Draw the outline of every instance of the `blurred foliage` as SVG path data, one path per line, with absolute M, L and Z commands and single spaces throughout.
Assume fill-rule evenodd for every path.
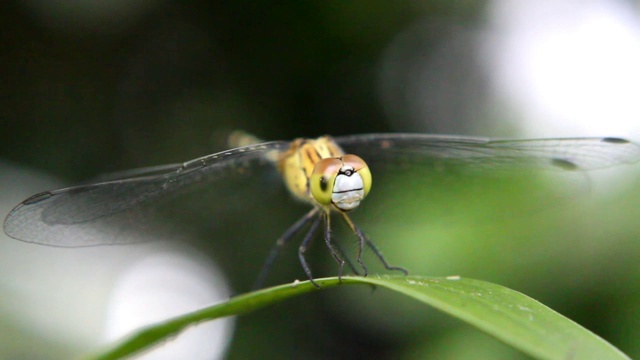
M 7 2 L 3 4 L 0 60 L 3 84 L 0 88 L 1 158 L 52 174 L 72 183 L 115 170 L 183 161 L 226 148 L 222 140 L 228 131 L 240 128 L 266 139 L 290 139 L 294 137 L 413 130 L 384 111 L 378 91 L 380 59 L 390 42 L 404 30 L 420 20 L 432 24 L 424 47 L 435 54 L 455 29 L 470 29 L 481 18 L 483 2 L 451 1 L 350 2 L 288 2 L 277 6 L 270 2 L 193 2 L 141 1 L 128 12 L 124 9 L 95 18 L 66 9 L 39 9 L 39 2 Z M 421 193 L 413 177 L 395 182 L 380 182 L 374 173 L 374 189 L 367 205 L 353 214 L 358 224 L 375 240 L 391 263 L 408 267 L 414 275 L 462 275 L 502 284 L 531 296 L 600 335 L 633 357 L 640 357 L 640 293 L 636 284 L 640 276 L 637 213 L 639 183 L 632 183 L 629 191 L 602 198 L 560 193 L 546 187 L 544 179 L 514 180 L 505 193 L 505 183 L 456 181 L 454 189 L 444 181 Z M 434 312 L 417 312 L 415 304 L 377 292 L 343 289 L 297 299 L 240 319 L 228 358 L 245 358 L 259 354 L 261 358 L 408 358 L 473 356 L 485 350 L 501 358 L 521 358 L 500 345 L 476 339 L 467 326 Z M 204 236 L 200 248 L 222 264 L 238 292 L 249 287 L 274 241 L 306 208 L 288 199 L 284 188 L 255 184 L 266 190 L 260 197 L 232 203 L 228 219 L 213 234 L 206 225 L 194 231 Z M 283 253 L 268 280 L 273 284 L 302 277 L 294 243 Z M 315 274 L 333 275 L 337 267 L 318 241 L 310 252 Z M 180 217 L 201 225 L 207 222 L 207 214 L 191 208 Z M 451 122 L 466 130 L 465 119 L 452 116 Z M 460 94 L 455 103 L 465 104 L 471 100 Z M 480 341 L 487 348 L 475 348 Z

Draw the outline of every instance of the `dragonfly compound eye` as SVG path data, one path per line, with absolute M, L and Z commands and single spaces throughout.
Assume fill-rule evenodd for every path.
M 343 166 L 343 162 L 337 158 L 327 158 L 319 161 L 315 166 L 309 182 L 311 194 L 318 203 L 322 205 L 330 205 L 331 201 L 332 193 L 336 179 L 340 171 Z
M 313 197 L 320 205 L 328 205 L 332 204 L 338 209 L 344 211 L 352 210 L 359 205 L 361 200 L 367 195 L 371 187 L 371 174 L 368 167 L 361 158 L 353 155 L 347 155 L 341 158 L 336 158 L 324 159 L 317 163 L 310 180 L 310 189 Z
M 342 159 L 343 165 L 337 175 L 335 181 L 331 200 L 334 206 L 343 211 L 348 211 L 356 208 L 368 193 L 371 187 L 371 174 L 369 169 L 365 162 L 360 158 L 354 155 L 345 155 Z
M 363 184 L 364 196 L 368 195 L 372 185 L 372 177 L 371 172 L 368 166 L 365 161 L 361 158 L 355 155 L 345 155 L 342 159 L 344 164 L 351 167 L 362 179 Z

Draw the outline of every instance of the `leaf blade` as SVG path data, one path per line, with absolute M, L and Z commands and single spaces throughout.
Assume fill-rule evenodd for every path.
M 478 280 L 455 277 L 386 277 L 382 278 L 344 277 L 341 282 L 336 278 L 316 279 L 323 290 L 340 285 L 372 285 L 386 288 L 413 298 L 470 324 L 515 348 L 536 358 L 547 359 L 630 359 L 625 354 L 595 334 L 530 297 L 502 286 Z M 245 314 L 286 299 L 316 290 L 310 282 L 304 281 L 269 288 L 235 297 L 226 302 L 182 315 L 140 330 L 123 341 L 93 358 L 102 360 L 118 359 L 138 353 L 178 334 L 187 327 L 206 321 L 226 316 Z

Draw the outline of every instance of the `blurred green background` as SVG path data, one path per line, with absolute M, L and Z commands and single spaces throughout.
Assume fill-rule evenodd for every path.
M 4 2 L 1 16 L 0 161 L 48 174 L 72 184 L 102 173 L 144 166 L 181 162 L 224 149 L 224 139 L 230 130 L 242 129 L 265 139 L 282 140 L 323 135 L 412 131 L 488 136 L 520 136 L 511 106 L 489 96 L 490 83 L 476 54 L 487 3 L 467 1 L 342 2 L 219 2 L 198 1 L 182 4 L 164 1 L 48 2 Z M 407 267 L 412 274 L 435 276 L 459 275 L 499 283 L 529 295 L 592 330 L 632 357 L 640 357 L 640 270 L 638 171 L 615 174 L 630 181 L 605 183 L 608 193 L 559 195 L 541 185 L 551 198 L 527 197 L 523 179 L 508 184 L 485 183 L 465 192 L 464 181 L 451 189 L 447 183 L 423 192 L 419 179 L 400 179 L 377 188 L 376 173 L 370 204 L 354 213 L 355 221 L 378 243 L 391 263 Z M 315 293 L 239 318 L 226 357 L 233 359 L 258 358 L 368 358 L 385 359 L 521 358 L 525 357 L 464 324 L 382 290 L 347 288 Z M 254 189 L 239 190 L 222 228 L 212 234 L 204 224 L 197 250 L 221 264 L 235 293 L 247 290 L 273 242 L 306 208 L 288 198 L 284 188 Z M 13 316 L 0 315 L 5 355 L 26 358 L 63 358 L 79 351 Z M 270 285 L 303 278 L 293 242 L 283 253 L 268 280 Z M 334 276 L 337 267 L 319 241 L 310 252 L 315 275 Z M 429 111 L 416 113 L 410 105 L 421 101 L 430 106 Z M 3 179 L 13 182 L 17 175 L 4 169 Z M 250 190 L 265 196 L 241 200 Z M 423 90 L 406 88 L 418 78 Z M 225 207 L 214 200 L 215 212 L 225 213 Z M 420 29 L 419 36 L 410 35 L 409 29 Z M 57 290 L 53 284 L 32 284 Z M 3 286 L 0 291 L 10 293 L 12 286 Z M 206 212 L 196 221 L 208 222 Z M 337 236 L 351 236 L 342 228 Z

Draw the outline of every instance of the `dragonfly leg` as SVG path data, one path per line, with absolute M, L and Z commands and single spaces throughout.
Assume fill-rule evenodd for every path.
M 360 272 L 356 268 L 354 264 L 350 258 L 344 251 L 338 242 L 332 242 L 332 244 L 339 253 L 341 256 L 345 261 L 350 270 L 357 276 L 361 276 Z
M 322 218 L 318 216 L 311 226 L 309 230 L 305 236 L 300 246 L 298 251 L 299 259 L 304 270 L 311 283 L 318 288 L 320 287 L 314 280 L 309 266 L 304 255 L 309 247 L 314 236 L 316 232 L 318 226 Z M 341 257 L 345 259 L 346 262 L 349 267 L 356 275 L 360 275 L 350 260 L 345 254 L 341 247 L 336 243 L 332 243 L 332 244 Z
M 329 211 L 325 211 L 323 215 L 325 225 L 325 229 L 324 233 L 325 239 L 326 244 L 335 260 L 339 263 L 339 267 L 338 277 L 341 282 L 345 262 L 340 255 L 340 251 L 336 249 L 336 247 L 332 244 L 331 239 L 330 215 Z
M 363 233 L 361 231 L 349 217 L 346 212 L 342 212 L 343 217 L 351 229 L 355 232 L 359 239 L 356 260 L 361 266 L 364 272 L 363 276 L 366 277 L 368 274 L 368 270 L 364 263 L 362 259 L 362 254 L 364 245 L 367 240 Z
M 314 208 L 285 231 L 283 235 L 277 240 L 275 245 L 264 262 L 260 272 L 252 288 L 254 290 L 261 288 L 272 265 L 279 254 L 280 250 L 285 246 L 298 231 L 316 216 L 317 216 L 319 209 Z
M 402 267 L 395 266 L 391 266 L 386 260 L 379 249 L 375 245 L 354 222 L 350 219 L 346 213 L 342 213 L 344 218 L 351 228 L 356 234 L 360 240 L 360 244 L 358 254 L 359 263 L 360 260 L 363 244 L 366 244 L 373 252 L 387 270 L 395 271 L 399 271 L 405 274 L 403 275 L 408 275 L 408 271 Z
M 299 248 L 298 255 L 302 266 L 305 273 L 313 285 L 318 288 L 320 287 L 314 280 L 310 269 L 304 255 L 314 236 L 319 225 L 321 218 L 322 217 L 318 216 L 311 226 L 309 230 L 305 236 Z
M 392 266 L 388 264 L 388 263 L 382 254 L 376 246 L 362 233 L 362 234 L 365 238 L 365 241 L 367 245 L 374 253 L 382 263 L 384 265 L 385 269 L 393 271 L 398 271 L 402 272 L 405 276 L 408 275 L 408 271 L 405 268 L 397 266 Z

